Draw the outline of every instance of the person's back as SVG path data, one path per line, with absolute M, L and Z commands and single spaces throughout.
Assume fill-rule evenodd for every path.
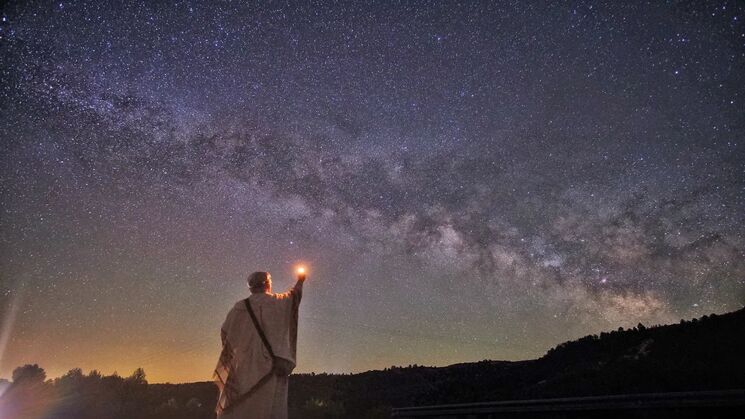
M 296 355 L 298 312 L 305 275 L 299 275 L 297 283 L 289 292 L 274 295 L 271 291 L 271 275 L 267 272 L 254 272 L 248 279 L 251 295 L 247 299 L 237 302 L 228 314 L 221 331 L 223 349 L 214 376 L 220 392 L 216 411 L 219 418 L 287 418 L 287 377 L 296 365 Z

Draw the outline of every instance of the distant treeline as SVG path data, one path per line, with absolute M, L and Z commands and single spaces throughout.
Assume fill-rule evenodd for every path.
M 13 370 L 13 383 L 6 387 L 0 402 L 0 418 L 88 419 L 123 418 L 176 418 L 190 419 L 214 417 L 213 409 L 216 392 L 211 383 L 204 383 L 177 385 L 148 384 L 144 370 L 140 368 L 127 378 L 116 375 L 104 376 L 94 370 L 85 375 L 78 367 L 58 378 L 45 381 L 45 371 L 37 365 L 26 365 Z
M 438 368 L 413 365 L 357 374 L 294 374 L 290 380 L 290 417 L 295 418 L 377 418 L 390 417 L 390 407 L 553 397 L 745 388 L 745 309 L 728 314 L 708 316 L 674 325 L 647 327 L 641 324 L 629 330 L 620 329 L 559 344 L 540 359 L 519 362 L 483 361 Z M 44 370 L 36 365 L 25 365 L 14 370 L 12 383 L 0 383 L 0 417 L 61 419 L 150 418 L 212 418 L 217 389 L 209 382 L 182 384 L 147 384 L 145 373 L 141 368 L 128 377 L 104 376 L 94 371 L 86 375 L 79 368 L 53 380 L 46 380 Z

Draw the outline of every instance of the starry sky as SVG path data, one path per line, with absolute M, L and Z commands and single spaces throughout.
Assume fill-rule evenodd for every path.
M 292 285 L 292 267 L 304 261 L 310 272 L 301 309 L 297 372 L 355 372 L 406 364 L 442 365 L 486 359 L 520 360 L 537 357 L 560 342 L 600 331 L 736 310 L 745 304 L 745 6 L 735 1 L 522 2 L 269 2 L 187 1 L 165 2 L 9 2 L 0 12 L 0 378 L 24 363 L 39 363 L 51 378 L 76 367 L 126 375 L 141 365 L 152 382 L 208 381 L 220 352 L 219 328 L 230 306 L 248 294 L 245 278 L 253 270 L 269 270 L 279 291 Z

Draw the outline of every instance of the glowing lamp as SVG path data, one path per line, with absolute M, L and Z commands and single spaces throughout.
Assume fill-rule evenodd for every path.
M 302 275 L 306 273 L 306 268 L 303 266 L 301 266 L 297 268 L 297 274 Z

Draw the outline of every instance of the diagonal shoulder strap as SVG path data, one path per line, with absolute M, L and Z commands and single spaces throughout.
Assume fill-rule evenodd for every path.
M 268 341 L 266 336 L 259 323 L 251 306 L 249 298 L 244 299 L 248 311 L 259 335 L 263 343 L 268 350 L 273 360 L 274 360 L 275 356 L 273 352 L 272 348 Z
M 266 374 L 250 389 L 245 393 L 236 398 L 236 400 L 232 401 L 221 411 L 225 413 L 232 411 L 235 406 L 252 396 L 259 388 L 269 381 L 274 374 L 274 369 L 277 357 L 276 358 L 271 347 L 252 309 L 249 299 L 245 298 L 245 304 L 258 333 L 269 352 L 272 358 L 272 370 Z

